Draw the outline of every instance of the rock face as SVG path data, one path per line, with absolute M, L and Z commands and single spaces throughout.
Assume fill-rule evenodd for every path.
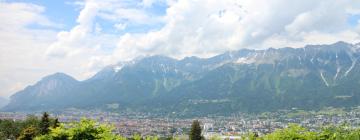
M 21 110 L 25 111 L 30 110 L 41 108 L 47 108 L 56 107 L 66 102 L 67 98 L 73 89 L 78 86 L 79 82 L 73 78 L 65 74 L 61 73 L 56 73 L 45 77 L 34 85 L 26 87 L 24 90 L 18 92 L 12 96 L 10 102 L 4 109 L 12 111 Z
M 360 68 L 359 63 L 360 51 L 358 45 L 349 44 L 344 42 L 340 42 L 330 45 L 310 45 L 303 48 L 289 48 L 258 50 L 242 50 L 224 53 L 207 59 L 190 57 L 178 60 L 163 56 L 151 56 L 129 62 L 124 62 L 106 67 L 91 78 L 80 82 L 64 74 L 58 73 L 44 78 L 34 85 L 28 87 L 12 96 L 9 104 L 2 110 L 12 111 L 62 109 L 67 107 L 88 108 L 96 108 L 107 109 L 108 104 L 117 104 L 120 110 L 124 109 L 138 111 L 161 112 L 175 112 L 185 114 L 194 114 L 198 115 L 212 113 L 228 113 L 236 111 L 253 112 L 258 112 L 292 108 L 315 109 L 327 106 L 345 107 L 356 106 L 360 104 Z

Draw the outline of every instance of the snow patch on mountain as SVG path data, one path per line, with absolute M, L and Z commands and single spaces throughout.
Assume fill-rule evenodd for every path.
M 252 59 L 248 57 L 240 57 L 242 58 L 238 58 L 235 62 L 235 63 L 240 64 L 250 64 L 255 62 L 254 59 Z
M 329 84 L 325 78 L 323 74 L 323 71 L 320 71 L 320 75 L 323 81 L 328 88 L 329 86 Z
M 350 73 L 348 72 L 352 72 L 351 71 L 354 67 L 357 61 L 357 59 L 352 59 L 352 64 L 348 70 L 346 71 L 344 76 L 346 76 Z
M 132 65 L 136 63 L 136 60 L 132 60 L 134 61 L 123 61 L 111 66 L 112 67 L 114 72 L 116 73 L 120 71 L 121 70 L 126 66 Z

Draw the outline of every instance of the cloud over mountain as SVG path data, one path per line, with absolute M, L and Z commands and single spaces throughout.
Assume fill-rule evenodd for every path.
M 340 40 L 352 43 L 360 41 L 359 34 L 359 28 L 360 2 L 355 0 L 344 0 L 338 1 L 320 0 L 316 1 L 308 0 L 295 1 L 279 0 L 224 0 L 220 1 L 214 0 L 150 0 L 138 1 L 116 0 L 103 1 L 97 0 L 86 0 L 69 3 L 64 3 L 63 6 L 72 8 L 74 15 L 65 12 L 54 18 L 50 11 L 53 3 L 38 3 L 34 2 L 18 3 L 4 1 L 0 2 L 1 10 L 0 37 L 1 60 L 0 83 L 4 86 L 0 93 L 0 95 L 10 95 L 17 89 L 35 81 L 41 77 L 53 72 L 60 71 L 68 73 L 79 79 L 84 79 L 92 75 L 100 69 L 108 65 L 146 55 L 160 54 L 176 58 L 193 55 L 203 57 L 208 57 L 228 51 L 244 48 L 260 49 L 272 47 L 301 47 L 307 44 L 327 44 L 336 42 Z M 70 16 L 77 17 L 72 21 L 66 21 L 56 20 Z M 16 89 L 13 85 L 18 85 Z

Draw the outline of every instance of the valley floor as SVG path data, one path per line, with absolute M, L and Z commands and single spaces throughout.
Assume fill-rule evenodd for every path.
M 83 118 L 93 119 L 102 123 L 112 123 L 116 128 L 114 132 L 128 137 L 138 133 L 144 135 L 157 135 L 162 136 L 185 135 L 189 132 L 192 121 L 196 119 L 202 123 L 204 137 L 220 136 L 224 137 L 245 135 L 250 132 L 255 132 L 259 135 L 262 135 L 273 132 L 278 129 L 286 128 L 290 124 L 298 124 L 312 131 L 319 131 L 323 126 L 332 125 L 339 125 L 346 124 L 352 127 L 356 127 L 360 126 L 360 113 L 359 108 L 353 108 L 349 110 L 346 110 L 338 108 L 327 108 L 319 111 L 306 111 L 294 109 L 292 110 L 285 110 L 274 112 L 269 112 L 258 114 L 249 114 L 239 113 L 228 116 L 210 116 L 187 118 L 178 118 L 171 116 L 155 117 L 148 114 L 130 112 L 124 113 L 105 112 L 99 111 L 70 110 L 61 112 L 51 113 L 55 118 L 59 118 L 60 122 L 67 123 L 81 120 Z M 0 112 L 0 119 L 24 120 L 27 117 L 28 113 Z M 36 116 L 41 116 L 41 113 L 35 113 Z

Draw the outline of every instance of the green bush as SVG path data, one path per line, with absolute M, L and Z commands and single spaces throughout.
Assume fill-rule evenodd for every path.
M 37 136 L 39 132 L 38 131 L 36 127 L 32 126 L 29 127 L 23 130 L 21 134 L 18 138 L 18 140 L 31 140 Z
M 79 122 L 71 123 L 67 125 L 62 124 L 61 123 L 59 127 L 54 128 L 50 128 L 50 133 L 45 135 L 40 136 L 35 138 L 35 140 L 86 140 L 98 140 L 96 139 L 103 140 L 125 140 L 126 138 L 116 135 L 112 133 L 113 127 L 103 124 L 99 124 L 94 121 L 87 119 L 83 119 Z
M 309 131 L 309 130 L 305 128 L 295 124 L 290 124 L 288 127 L 283 129 L 279 129 L 274 132 L 261 136 L 256 136 L 252 133 L 247 134 L 242 137 L 242 139 L 249 140 L 360 140 L 360 129 L 358 128 L 352 128 L 346 125 L 325 127 L 320 131 L 318 132 Z

